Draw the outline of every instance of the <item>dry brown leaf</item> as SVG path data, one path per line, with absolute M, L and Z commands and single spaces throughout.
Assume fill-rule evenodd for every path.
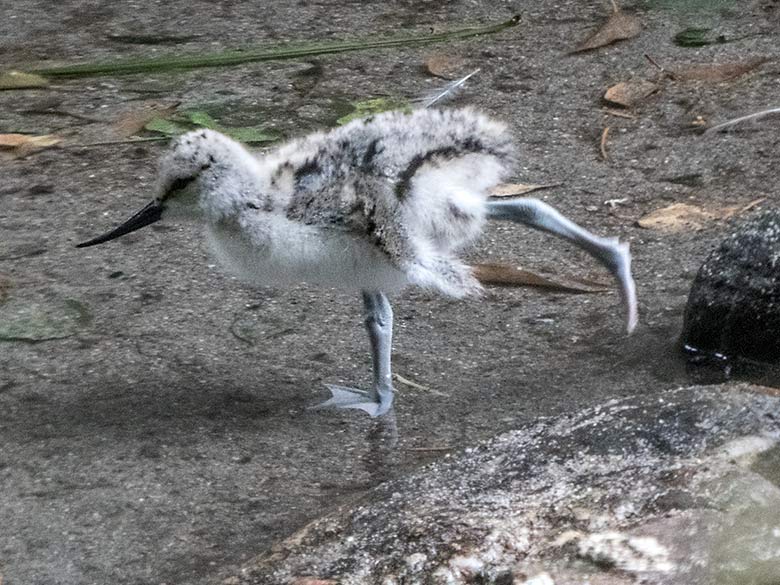
M 55 135 L 41 135 L 11 134 L 0 134 L 0 149 L 10 151 L 15 155 L 22 156 L 40 150 L 46 149 L 59 143 L 62 139 Z
M 682 203 L 677 203 L 667 207 L 650 212 L 637 221 L 637 225 L 643 228 L 669 232 L 677 232 L 689 230 L 700 230 L 708 223 L 712 221 L 726 219 L 746 209 L 746 207 L 731 206 L 719 208 L 705 209 L 699 206 Z M 752 203 L 751 207 L 757 203 Z
M 761 65 L 770 60 L 767 58 L 756 58 L 740 63 L 726 63 L 702 65 L 697 65 L 669 71 L 676 80 L 688 81 L 719 82 L 731 80 L 757 69 Z
M 113 125 L 114 133 L 123 138 L 127 138 L 136 134 L 142 130 L 150 121 L 156 118 L 161 118 L 166 119 L 174 113 L 179 105 L 179 103 L 168 105 L 154 102 L 140 109 L 127 112 L 120 116 Z
M 428 57 L 424 62 L 425 70 L 431 75 L 445 79 L 456 79 L 462 77 L 464 69 L 466 65 L 466 60 L 456 56 L 444 54 L 435 54 Z
M 628 108 L 632 107 L 651 95 L 659 89 L 658 85 L 649 81 L 640 79 L 625 82 L 621 82 L 608 88 L 604 96 L 604 100 L 613 104 Z
M 586 39 L 576 48 L 571 53 L 576 53 L 591 50 L 605 46 L 620 40 L 632 38 L 638 35 L 641 30 L 641 24 L 638 18 L 616 9 L 602 27 Z
M 472 266 L 474 276 L 483 284 L 506 286 L 521 286 L 543 288 L 556 291 L 576 294 L 605 292 L 611 289 L 608 285 L 579 278 L 567 277 L 563 278 L 559 277 L 544 276 L 518 267 L 495 263 L 479 263 Z
M 489 196 L 496 198 L 504 198 L 522 196 L 528 193 L 538 190 L 551 188 L 560 186 L 560 183 L 556 184 L 522 184 L 517 183 L 513 184 L 499 184 L 490 191 Z

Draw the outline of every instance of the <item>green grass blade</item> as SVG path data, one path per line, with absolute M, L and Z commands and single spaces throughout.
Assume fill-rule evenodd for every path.
M 305 58 L 315 56 L 365 50 L 399 47 L 416 47 L 497 33 L 518 24 L 520 20 L 518 15 L 501 23 L 477 27 L 461 28 L 434 34 L 406 35 L 391 36 L 379 39 L 375 37 L 343 41 L 272 46 L 245 50 L 236 50 L 200 55 L 177 55 L 147 58 L 119 59 L 105 62 L 35 68 L 29 72 L 48 77 L 84 77 L 179 70 L 207 67 L 229 66 L 253 62 Z

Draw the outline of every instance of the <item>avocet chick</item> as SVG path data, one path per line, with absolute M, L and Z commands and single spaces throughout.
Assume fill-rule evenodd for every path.
M 375 417 L 388 411 L 393 401 L 391 365 L 392 311 L 387 295 L 412 284 L 457 298 L 479 295 L 483 288 L 457 254 L 480 235 L 487 219 L 518 222 L 561 237 L 581 247 L 603 264 L 616 278 L 628 313 L 627 326 L 630 333 L 637 321 L 637 306 L 628 245 L 591 234 L 539 200 L 527 198 L 489 202 L 486 193 L 508 173 L 514 161 L 513 143 L 504 125 L 469 109 L 451 110 L 423 109 L 410 114 L 390 112 L 355 121 L 327 133 L 318 133 L 293 141 L 260 158 L 217 131 L 193 131 L 177 139 L 161 162 L 155 198 L 143 209 L 110 232 L 78 245 L 84 247 L 106 242 L 164 218 L 192 219 L 204 223 L 211 250 L 225 269 L 251 285 L 286 285 L 304 282 L 361 291 L 373 360 L 373 383 L 369 392 L 329 384 L 333 396 L 319 407 L 358 408 Z

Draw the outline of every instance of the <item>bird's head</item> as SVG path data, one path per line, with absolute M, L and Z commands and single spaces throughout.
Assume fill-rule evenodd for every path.
M 245 153 L 242 147 L 222 134 L 209 130 L 198 130 L 183 135 L 176 139 L 160 163 L 154 199 L 133 216 L 115 228 L 97 237 L 77 245 L 81 248 L 101 244 L 137 230 L 158 221 L 164 217 L 192 218 L 201 216 L 209 203 L 206 199 L 209 184 L 213 185 L 219 175 L 224 173 L 232 156 L 230 151 L 239 149 Z

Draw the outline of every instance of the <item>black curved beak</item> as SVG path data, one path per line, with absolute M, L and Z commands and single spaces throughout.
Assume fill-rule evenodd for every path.
M 103 243 L 109 241 L 158 221 L 161 217 L 164 207 L 161 202 L 154 200 L 119 226 L 102 235 L 82 243 L 77 244 L 76 248 L 83 248 Z

